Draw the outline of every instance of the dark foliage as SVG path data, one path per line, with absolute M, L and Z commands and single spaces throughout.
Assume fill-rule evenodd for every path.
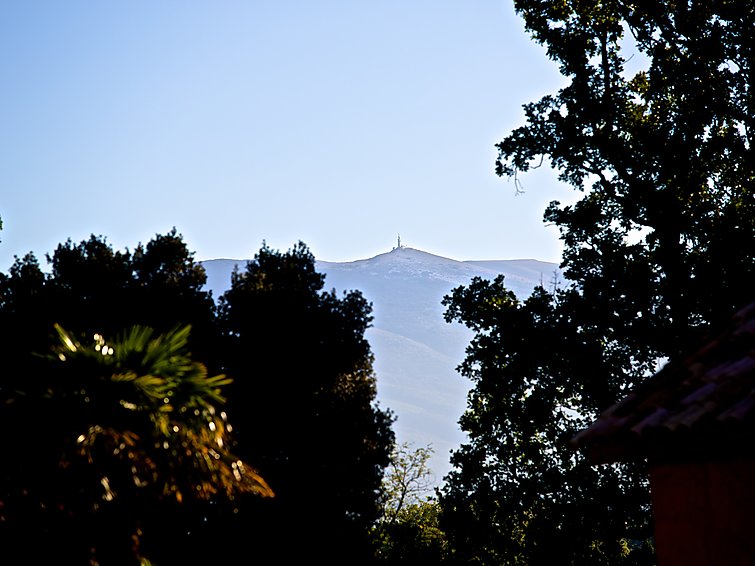
M 114 510 L 127 496 L 92 513 L 102 485 L 77 479 L 73 471 L 82 469 L 71 460 L 76 438 L 94 426 L 103 426 L 102 411 L 110 411 L 124 389 L 108 380 L 107 369 L 66 377 L 65 368 L 56 368 L 45 356 L 58 341 L 55 325 L 59 324 L 88 343 L 96 333 L 113 339 L 126 329 L 135 325 L 149 326 L 159 333 L 169 332 L 180 325 L 192 325 L 197 331 L 187 345 L 192 351 L 211 352 L 208 336 L 213 332 L 214 316 L 212 297 L 200 289 L 205 281 L 204 273 L 175 231 L 157 236 L 145 247 L 139 245 L 134 253 L 114 251 L 104 239 L 93 236 L 77 245 L 69 241 L 60 245 L 48 259 L 52 270 L 45 274 L 33 254 L 17 260 L 7 274 L 0 275 L 0 350 L 5 366 L 0 381 L 2 436 L 9 457 L 4 467 L 2 507 L 5 520 L 0 525 L 5 551 L 48 552 L 55 556 L 87 556 L 97 540 L 100 556 L 110 546 L 125 564 L 135 556 L 127 551 L 133 544 L 133 518 Z M 90 393 L 77 395 L 76 384 L 82 384 L 89 380 L 91 385 L 79 389 Z M 99 465 L 85 476 L 91 480 L 93 473 L 104 473 Z M 91 395 L 92 383 L 98 383 L 99 394 Z M 70 498 L 80 502 L 72 507 Z
M 201 289 L 206 280 L 203 269 L 193 259 L 181 237 L 174 230 L 166 235 L 158 235 L 145 246 L 139 245 L 134 253 L 115 251 L 103 238 L 94 236 L 76 245 L 69 241 L 60 245 L 48 259 L 51 269 L 50 273 L 44 273 L 32 253 L 16 261 L 8 273 L 0 278 L 0 329 L 4 352 L 15 352 L 21 368 L 27 362 L 18 358 L 23 352 L 44 351 L 51 343 L 56 323 L 72 331 L 90 336 L 96 333 L 113 336 L 128 326 L 138 324 L 151 327 L 160 332 L 189 323 L 194 329 L 190 343 L 192 351 L 199 354 L 210 353 L 206 339 L 214 325 L 214 306 L 211 296 Z
M 443 526 L 454 550 L 454 562 L 490 564 L 547 563 L 556 551 L 565 564 L 635 563 L 649 555 L 648 493 L 639 469 L 629 468 L 592 467 L 569 448 L 569 440 L 601 406 L 617 395 L 622 371 L 632 371 L 635 361 L 630 351 L 604 348 L 596 329 L 583 324 L 571 303 L 582 299 L 572 292 L 561 292 L 555 297 L 541 288 L 522 304 L 505 288 L 502 276 L 494 281 L 474 280 L 468 287 L 456 289 L 446 300 L 448 319 L 461 321 L 476 332 L 460 372 L 474 382 L 467 410 L 459 422 L 471 439 L 451 456 L 454 468 L 447 478 L 441 497 Z
M 324 277 L 315 270 L 314 258 L 302 243 L 284 255 L 263 247 L 244 273 L 235 274 L 218 318 L 212 298 L 203 289 L 205 274 L 175 230 L 129 252 L 114 251 L 102 237 L 60 245 L 48 259 L 52 270 L 45 274 L 32 254 L 16 261 L 7 275 L 0 275 L 0 347 L 6 367 L 0 380 L 0 428 L 8 457 L 2 476 L 0 537 L 7 559 L 17 552 L 29 559 L 86 563 L 93 556 L 107 564 L 130 563 L 144 555 L 161 565 L 204 562 L 229 563 L 239 555 L 254 556 L 257 563 L 279 563 L 303 557 L 323 557 L 330 563 L 369 559 L 369 531 L 380 512 L 381 477 L 393 442 L 390 414 L 377 408 L 371 350 L 363 335 L 371 321 L 370 306 L 357 291 L 340 296 L 322 290 Z M 57 323 L 96 347 L 104 336 L 121 337 L 116 353 L 144 334 L 122 335 L 123 330 L 139 324 L 165 336 L 180 336 L 182 348 L 207 361 L 211 372 L 226 371 L 237 381 L 231 388 L 224 378 L 207 378 L 205 366 L 169 352 L 166 360 L 195 384 L 207 379 L 210 407 L 147 396 L 157 405 L 136 403 L 130 391 L 152 387 L 171 396 L 157 371 L 144 366 L 138 354 L 113 366 L 106 355 L 72 365 L 72 352 L 59 352 L 67 361 L 46 355 L 57 341 Z M 243 484 L 252 467 L 236 468 L 230 450 L 265 470 L 281 496 L 265 502 L 253 482 Z M 216 410 L 225 400 L 212 388 L 221 383 L 234 402 Z M 239 431 L 231 440 L 225 410 Z M 192 332 L 174 330 L 191 324 Z
M 133 327 L 111 341 L 99 334 L 85 344 L 58 326 L 59 344 L 34 367 L 15 391 L 4 390 L 0 421 L 7 458 L 0 474 L 0 535 L 2 560 L 14 563 L 133 564 L 145 556 L 164 557 L 173 540 L 166 536 L 158 518 L 189 527 L 186 510 L 215 501 L 228 502 L 243 494 L 271 496 L 272 492 L 261 478 L 230 451 L 229 423 L 219 408 L 224 402 L 220 388 L 229 381 L 224 375 L 209 377 L 205 366 L 191 359 L 185 350 L 190 328 L 184 327 L 158 335 L 146 327 Z
M 567 446 L 572 434 L 655 370 L 657 359 L 676 359 L 700 342 L 705 333 L 752 300 L 751 280 L 755 274 L 755 180 L 753 78 L 755 7 L 747 1 L 657 2 L 521 0 L 514 3 L 531 35 L 546 48 L 569 82 L 561 91 L 525 107 L 527 123 L 499 143 L 498 174 L 514 177 L 546 161 L 558 170 L 562 179 L 584 194 L 574 206 L 550 203 L 544 219 L 559 226 L 565 249 L 562 266 L 569 280 L 565 289 L 539 290 L 526 301 L 516 301 L 501 281 L 476 281 L 446 298 L 447 318 L 465 323 L 477 333 L 461 371 L 475 384 L 461 423 L 471 440 L 452 456 L 455 465 L 441 499 L 444 525 L 460 563 L 503 564 L 542 563 L 549 552 L 557 552 L 561 564 L 649 563 L 650 518 L 642 471 L 630 466 L 591 468 Z M 630 76 L 624 69 L 631 50 L 636 58 L 645 57 L 645 70 Z
M 371 308 L 359 292 L 351 291 L 339 298 L 334 291 L 323 291 L 324 276 L 316 271 L 314 257 L 301 242 L 284 254 L 263 246 L 243 272 L 233 274 L 232 287 L 221 299 L 221 319 L 229 339 L 225 371 L 235 379 L 230 392 L 230 411 L 236 418 L 240 451 L 252 461 L 277 494 L 273 501 L 250 501 L 240 510 L 247 528 L 258 536 L 254 551 L 263 564 L 296 563 L 323 561 L 329 563 L 367 563 L 370 554 L 369 531 L 380 512 L 381 479 L 393 445 L 392 416 L 375 405 L 376 388 L 370 349 L 364 334 L 371 321 Z

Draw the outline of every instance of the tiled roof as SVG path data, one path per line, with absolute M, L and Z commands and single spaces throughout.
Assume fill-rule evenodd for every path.
M 729 328 L 688 358 L 668 364 L 655 375 L 636 388 L 625 398 L 602 413 L 591 426 L 577 434 L 572 440 L 572 445 L 583 450 L 592 463 L 601 463 L 649 457 L 655 459 L 675 459 L 713 453 L 722 454 L 733 447 L 753 450 L 755 435 L 755 302 L 735 314 Z

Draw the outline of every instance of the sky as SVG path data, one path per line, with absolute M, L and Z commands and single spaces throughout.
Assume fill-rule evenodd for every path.
M 527 36 L 510 0 L 204 0 L 132 0 L 128 2 L 11 0 L 0 3 L 0 218 L 0 271 L 7 271 L 15 257 L 34 252 L 40 260 L 69 238 L 77 243 L 93 234 L 104 237 L 116 249 L 130 249 L 176 227 L 198 259 L 251 258 L 263 242 L 282 251 L 303 240 L 320 260 L 353 261 L 391 250 L 399 234 L 404 245 L 458 260 L 530 258 L 558 262 L 562 251 L 556 228 L 543 225 L 542 213 L 550 200 L 573 201 L 576 196 L 547 167 L 520 177 L 525 193 L 517 196 L 513 181 L 495 176 L 496 143 L 524 122 L 522 105 L 557 91 L 565 83 L 543 49 Z

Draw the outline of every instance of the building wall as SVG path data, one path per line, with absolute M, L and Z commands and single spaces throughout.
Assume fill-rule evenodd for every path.
M 755 459 L 742 459 L 722 462 L 684 463 L 650 466 L 650 483 L 655 525 L 658 566 L 726 566 L 755 565 Z

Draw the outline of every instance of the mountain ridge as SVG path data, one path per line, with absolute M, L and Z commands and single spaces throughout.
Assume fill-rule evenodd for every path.
M 521 298 L 528 296 L 534 287 L 559 276 L 558 264 L 536 260 L 483 260 L 461 261 L 402 246 L 369 258 L 347 262 L 316 261 L 317 270 L 325 275 L 325 289 L 340 292 L 358 289 L 373 306 L 373 323 L 366 334 L 375 358 L 374 368 L 377 376 L 378 401 L 382 407 L 391 409 L 397 417 L 395 427 L 398 442 L 407 441 L 419 446 L 432 445 L 435 452 L 430 462 L 437 481 L 450 470 L 449 452 L 466 440 L 456 423 L 466 407 L 466 397 L 470 384 L 455 371 L 462 360 L 473 333 L 459 324 L 445 323 L 441 301 L 455 287 L 468 284 L 474 276 L 490 280 L 500 274 L 504 275 L 506 285 Z M 217 299 L 229 286 L 233 268 L 243 269 L 248 260 L 218 259 L 201 261 L 209 278 L 206 286 Z

